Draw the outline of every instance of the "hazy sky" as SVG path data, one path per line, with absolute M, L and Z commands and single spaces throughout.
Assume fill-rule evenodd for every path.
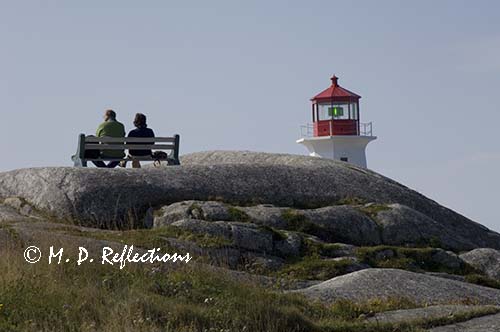
M 363 122 L 373 121 L 375 134 L 380 138 L 368 146 L 368 167 L 401 182 L 485 225 L 500 231 L 499 201 L 500 195 L 500 110 L 498 104 L 500 81 L 500 1 L 139 1 L 0 1 L 0 107 L 2 127 L 0 132 L 1 170 L 37 166 L 70 165 L 70 156 L 75 152 L 78 133 L 94 133 L 105 108 L 114 108 L 129 130 L 135 112 L 147 113 L 151 127 L 161 135 L 181 134 L 181 153 L 217 149 L 251 150 L 305 154 L 305 148 L 296 144 L 300 125 L 310 121 L 310 98 L 330 85 L 329 77 L 335 72 L 341 85 L 361 95 L 361 117 Z

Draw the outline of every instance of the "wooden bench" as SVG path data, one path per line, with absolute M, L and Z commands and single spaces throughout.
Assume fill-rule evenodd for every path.
M 122 138 L 102 137 L 86 136 L 84 133 L 79 135 L 77 154 L 71 157 L 75 167 L 87 167 L 87 162 L 92 161 L 131 161 L 135 160 L 144 161 L 154 161 L 159 160 L 149 156 L 137 156 L 131 157 L 127 155 L 123 158 L 104 157 L 92 158 L 87 158 L 85 152 L 91 150 L 123 150 L 142 150 L 169 151 L 167 159 L 159 159 L 167 161 L 168 165 L 179 165 L 179 150 L 180 136 L 178 135 L 171 137 L 139 138 Z M 156 144 L 158 143 L 167 143 L 165 144 Z

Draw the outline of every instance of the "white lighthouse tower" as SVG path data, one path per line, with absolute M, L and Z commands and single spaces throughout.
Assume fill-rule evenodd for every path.
M 295 142 L 305 146 L 308 150 L 311 156 L 333 159 L 350 163 L 366 168 L 367 164 L 365 151 L 368 143 L 376 139 L 372 134 L 372 123 L 360 123 L 360 117 L 359 102 L 360 96 L 338 85 L 338 78 L 333 75 L 331 86 L 311 99 L 312 103 L 312 123 L 301 127 L 301 138 Z

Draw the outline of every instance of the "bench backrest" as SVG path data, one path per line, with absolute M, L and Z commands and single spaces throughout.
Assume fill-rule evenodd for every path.
M 170 150 L 171 152 L 169 156 L 174 162 L 179 163 L 179 153 L 180 135 L 175 135 L 172 137 L 160 137 L 148 138 L 126 137 L 120 138 L 87 136 L 84 134 L 80 134 L 79 137 L 78 149 L 76 157 L 82 161 L 89 159 L 85 157 L 85 151 L 90 150 Z

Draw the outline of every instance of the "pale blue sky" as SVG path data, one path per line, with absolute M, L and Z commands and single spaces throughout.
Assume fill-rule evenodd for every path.
M 105 108 L 113 107 L 129 129 L 133 115 L 138 111 L 149 115 L 150 126 L 160 135 L 181 134 L 181 153 L 213 149 L 238 149 L 305 154 L 305 149 L 295 143 L 301 124 L 310 121 L 310 97 L 328 87 L 331 74 L 339 76 L 341 85 L 361 95 L 361 117 L 364 122 L 373 121 L 375 134 L 380 138 L 368 146 L 368 167 L 401 182 L 487 226 L 500 231 L 498 200 L 500 196 L 499 149 L 500 115 L 497 97 L 500 85 L 500 1 L 115 1 L 14 1 L 0 0 L 0 108 L 2 123 L 0 134 L 1 170 L 37 166 L 71 165 L 69 158 L 75 151 L 78 132 L 94 132 Z

